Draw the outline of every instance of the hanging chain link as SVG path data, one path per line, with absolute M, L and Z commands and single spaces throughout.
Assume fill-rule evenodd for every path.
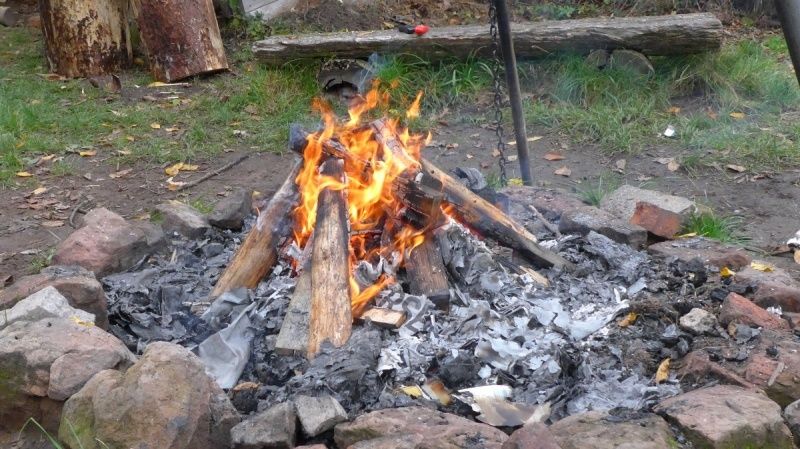
M 499 165 L 501 182 L 504 187 L 508 182 L 506 171 L 506 147 L 502 122 L 503 91 L 501 78 L 503 63 L 501 59 L 500 52 L 499 33 L 497 21 L 497 12 L 494 0 L 489 0 L 489 12 L 491 44 L 492 58 L 492 68 L 494 95 L 494 112 L 495 130 L 498 141 L 497 148 L 499 155 L 498 163 Z

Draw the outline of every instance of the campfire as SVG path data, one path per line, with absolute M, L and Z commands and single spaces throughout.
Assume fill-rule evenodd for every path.
M 455 221 L 483 236 L 491 238 L 519 252 L 538 265 L 569 267 L 569 262 L 537 245 L 536 237 L 489 202 L 474 193 L 421 156 L 421 150 L 431 139 L 430 135 L 414 134 L 397 119 L 381 118 L 367 122 L 365 118 L 388 109 L 390 97 L 376 87 L 352 103 L 346 120 L 338 120 L 331 107 L 322 100 L 315 101 L 313 106 L 321 115 L 324 126 L 319 131 L 308 133 L 296 126 L 291 129 L 290 147 L 302 156 L 268 207 L 260 213 L 256 225 L 215 287 L 213 297 L 239 287 L 254 287 L 280 257 L 289 257 L 298 281 L 289 313 L 307 313 L 307 323 L 288 319 L 277 348 L 290 352 L 303 352 L 314 358 L 325 340 L 338 347 L 346 343 L 351 333 L 353 318 L 363 318 L 387 325 L 399 325 L 406 317 L 370 307 L 371 300 L 389 285 L 399 283 L 407 286 L 408 293 L 423 295 L 445 310 L 450 306 L 450 285 L 436 236 L 437 230 Z M 420 91 L 405 113 L 405 119 L 418 117 L 422 95 Z

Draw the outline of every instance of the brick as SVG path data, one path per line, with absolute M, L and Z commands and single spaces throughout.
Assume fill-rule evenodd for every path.
M 731 292 L 722 303 L 719 320 L 725 327 L 732 323 L 743 324 L 776 330 L 788 330 L 789 326 L 788 322 L 768 312 L 746 298 L 735 293 Z
M 750 256 L 743 249 L 727 245 L 702 237 L 689 238 L 660 242 L 649 246 L 647 251 L 652 254 L 666 258 L 673 257 L 687 262 L 695 258 L 701 259 L 704 264 L 720 268 L 727 267 L 733 270 L 738 270 L 743 267 L 749 266 L 752 260 Z
M 586 235 L 592 230 L 619 243 L 623 243 L 637 249 L 643 248 L 647 241 L 647 231 L 643 228 L 629 223 L 593 206 L 583 206 L 583 207 L 567 211 L 563 214 L 559 223 L 559 231 L 566 234 L 575 234 Z
M 682 228 L 682 224 L 683 218 L 678 214 L 646 202 L 638 202 L 633 215 L 630 219 L 630 223 L 640 226 L 656 236 L 667 238 L 671 238 L 678 234 Z

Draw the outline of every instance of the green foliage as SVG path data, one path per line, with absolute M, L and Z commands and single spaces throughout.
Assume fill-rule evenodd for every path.
M 204 214 L 207 214 L 214 210 L 214 204 L 210 202 L 203 197 L 197 197 L 189 202 L 189 205 L 198 211 Z
M 731 216 L 727 217 L 721 217 L 711 213 L 695 214 L 690 217 L 683 230 L 684 233 L 692 233 L 725 243 L 741 243 L 747 239 L 740 233 L 741 223 L 742 221 L 740 217 Z
M 533 15 L 553 20 L 570 19 L 577 10 L 575 6 L 565 4 L 547 3 L 533 5 L 532 11 Z
M 617 189 L 621 182 L 619 178 L 610 174 L 601 176 L 594 182 L 577 188 L 578 197 L 585 203 L 594 206 L 599 206 L 602 200 L 610 193 Z

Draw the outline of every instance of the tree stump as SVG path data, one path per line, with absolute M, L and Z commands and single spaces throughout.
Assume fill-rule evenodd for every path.
M 45 45 L 46 54 L 51 71 L 66 77 L 85 77 L 119 72 L 130 60 L 129 43 L 128 12 L 128 0 L 38 0 Z
M 160 81 L 171 82 L 197 75 L 216 73 L 227 70 L 228 66 L 212 0 L 139 0 L 137 20 L 142 40 L 147 50 L 151 71 L 155 79 Z

